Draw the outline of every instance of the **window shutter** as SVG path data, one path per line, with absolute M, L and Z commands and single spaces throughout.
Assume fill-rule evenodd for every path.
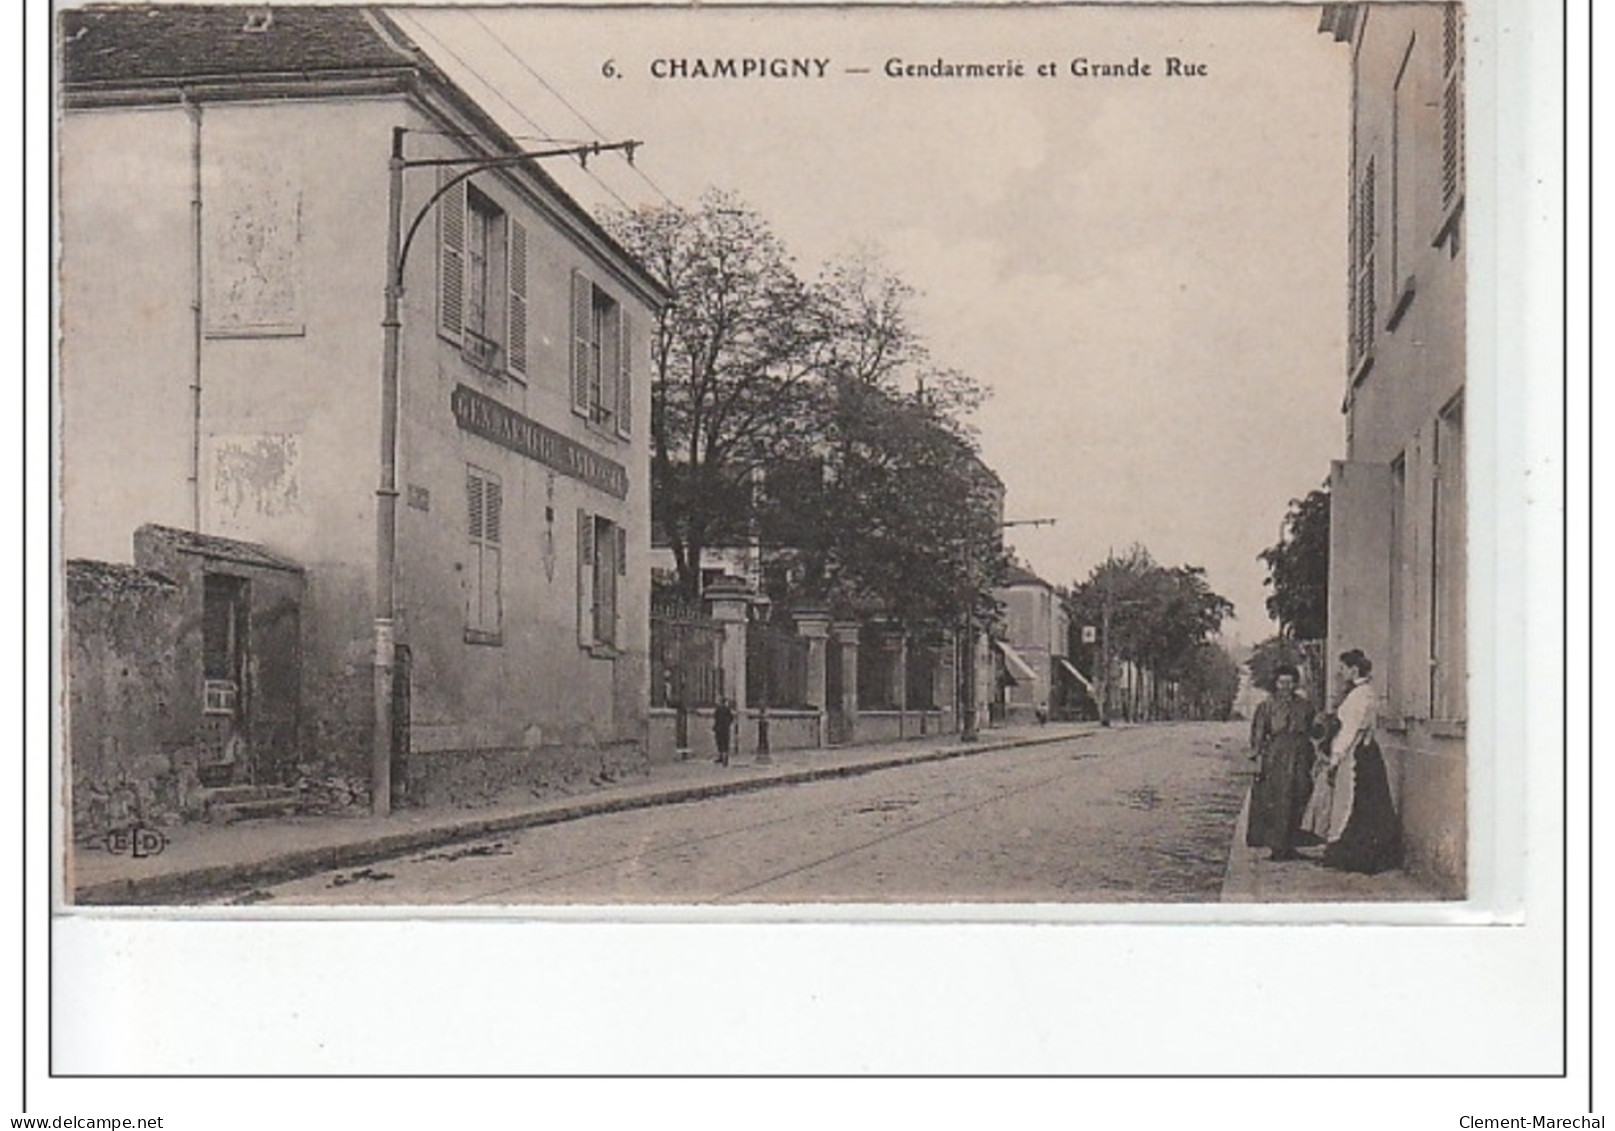
M 626 306 L 618 306 L 618 355 L 619 359 L 618 398 L 616 409 L 616 429 L 619 436 L 627 438 L 631 435 L 633 391 L 631 357 L 633 341 L 629 314 Z
M 471 539 L 480 541 L 485 535 L 483 478 L 476 470 L 468 471 L 467 486 L 468 516 L 468 534 Z
M 571 388 L 572 410 L 576 413 L 587 417 L 589 413 L 590 376 L 588 372 L 591 349 L 591 326 L 593 307 L 593 288 L 589 280 L 578 271 L 572 273 L 572 325 L 573 353 L 571 371 Z
M 508 267 L 509 282 L 507 364 L 512 372 L 525 376 L 527 372 L 527 304 L 528 300 L 527 231 L 524 225 L 512 218 L 509 224 L 509 238 Z
M 601 375 L 599 397 L 600 414 L 596 416 L 597 421 L 611 423 L 614 428 L 619 399 L 622 342 L 620 336 L 620 320 L 617 314 L 620 307 L 613 305 L 602 320 L 602 338 L 600 356 Z
M 593 517 L 580 507 L 576 512 L 577 520 L 577 628 L 579 645 L 585 647 L 594 646 L 593 601 Z
M 439 252 L 439 328 L 441 333 L 458 341 L 462 337 L 464 328 L 465 278 L 466 199 L 465 184 L 462 180 L 444 194 L 438 202 Z M 439 169 L 439 186 L 454 175 L 446 169 Z
M 625 576 L 627 572 L 627 536 L 626 527 L 617 524 L 614 528 L 616 539 L 616 563 L 618 576 Z

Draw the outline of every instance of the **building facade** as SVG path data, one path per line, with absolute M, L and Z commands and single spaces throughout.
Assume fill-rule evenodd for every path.
M 1455 894 L 1465 890 L 1467 861 L 1466 475 L 1465 471 L 1464 38 L 1459 4 L 1326 4 L 1321 27 L 1352 53 L 1348 373 L 1345 385 L 1346 453 L 1332 468 L 1329 655 L 1359 647 L 1371 658 L 1381 698 L 1381 738 L 1404 827 L 1408 868 Z
M 1068 613 L 1051 585 L 1023 566 L 1011 566 L 1005 585 L 994 593 L 1003 608 L 1003 636 L 996 644 L 1003 657 L 1005 679 L 1002 699 L 1005 718 L 1012 723 L 1045 720 L 1070 697 L 1073 683 L 1082 679 L 1068 660 L 1070 627 Z
M 665 292 L 622 249 L 493 120 L 375 8 L 97 7 L 63 12 L 59 190 L 61 545 L 65 557 L 128 561 L 132 532 L 146 523 L 253 543 L 303 570 L 298 757 L 373 778 L 378 719 L 393 716 L 393 793 L 471 801 L 512 785 L 643 759 L 648 714 L 649 330 Z M 411 166 L 399 175 L 403 241 L 395 398 L 387 392 L 384 320 L 389 272 L 390 159 L 395 144 Z M 379 672 L 392 668 L 390 713 L 377 712 Z

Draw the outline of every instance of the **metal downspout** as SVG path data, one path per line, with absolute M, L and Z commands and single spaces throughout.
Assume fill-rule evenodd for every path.
M 190 389 L 192 418 L 189 481 L 191 497 L 191 529 L 201 533 L 201 461 L 203 333 L 203 230 L 202 171 L 202 110 L 183 87 L 179 92 L 181 102 L 191 121 L 191 164 L 192 328 L 191 377 Z

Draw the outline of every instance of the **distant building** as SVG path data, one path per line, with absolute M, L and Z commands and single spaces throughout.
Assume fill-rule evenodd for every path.
M 1074 688 L 1086 682 L 1068 660 L 1070 626 L 1068 616 L 1052 585 L 1024 567 L 1012 565 L 1004 585 L 994 593 L 1004 608 L 1003 637 L 995 642 L 1002 655 L 1005 678 L 1003 701 L 1005 717 L 1013 723 L 1045 719 L 1076 697 Z
M 1344 397 L 1346 455 L 1332 466 L 1329 661 L 1346 648 L 1360 648 L 1371 658 L 1382 701 L 1383 743 L 1405 830 L 1408 867 L 1457 893 L 1464 889 L 1466 872 L 1467 681 L 1465 440 L 1464 39 L 1460 4 L 1325 4 L 1320 28 L 1352 51 L 1349 352 Z
M 63 556 L 128 561 L 132 533 L 147 524 L 258 545 L 305 578 L 297 655 L 300 713 L 296 728 L 259 726 L 254 651 L 266 628 L 252 621 L 251 579 L 222 554 L 207 558 L 205 573 L 238 576 L 232 605 L 203 649 L 236 649 L 205 696 L 200 680 L 177 709 L 220 712 L 244 757 L 235 780 L 285 779 L 311 759 L 363 780 L 374 757 L 379 653 L 398 665 L 392 687 L 394 781 L 427 799 L 477 800 L 503 789 L 642 760 L 648 715 L 649 329 L 665 294 L 643 269 L 503 130 L 378 8 L 259 6 L 79 7 L 59 16 L 62 68 L 59 183 Z M 396 503 L 383 487 L 383 313 L 388 266 L 389 154 L 400 126 L 405 157 L 446 162 L 404 172 L 401 216 L 410 238 L 401 309 Z M 377 505 L 395 512 L 392 623 L 378 612 L 378 575 L 388 570 Z M 222 749 L 143 751 L 176 775 L 224 757 Z

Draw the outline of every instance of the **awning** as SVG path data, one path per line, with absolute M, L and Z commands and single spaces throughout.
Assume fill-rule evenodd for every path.
M 1002 641 L 994 641 L 1004 656 L 1012 678 L 1018 683 L 1037 683 L 1039 678 L 1035 670 L 1008 644 Z
M 1086 677 L 1065 658 L 1059 657 L 1059 664 L 1093 696 L 1097 699 L 1097 692 L 1090 680 Z

